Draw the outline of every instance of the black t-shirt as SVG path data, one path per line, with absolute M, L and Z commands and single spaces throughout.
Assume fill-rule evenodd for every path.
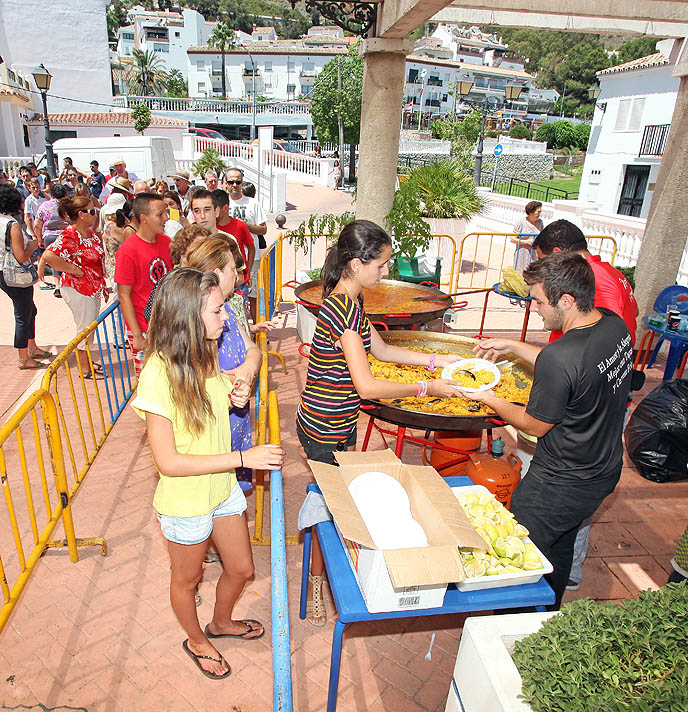
M 536 360 L 532 393 L 526 410 L 532 417 L 555 425 L 547 434 L 540 438 L 527 475 L 550 482 L 554 479 L 571 483 L 596 479 L 604 481 L 620 473 L 623 458 L 622 429 L 629 391 L 633 361 L 631 337 L 623 320 L 608 310 L 599 309 L 603 316 L 600 321 L 591 327 L 570 330 L 559 339 L 543 348 Z

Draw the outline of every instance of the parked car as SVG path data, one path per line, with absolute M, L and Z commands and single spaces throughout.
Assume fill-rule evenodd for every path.
M 303 152 L 296 147 L 291 141 L 285 140 L 273 139 L 273 150 L 280 151 L 284 151 L 290 153 L 303 154 Z M 251 145 L 258 145 L 258 139 L 254 139 L 251 143 Z
M 188 132 L 193 134 L 201 138 L 205 138 L 218 141 L 227 141 L 227 138 L 217 131 L 216 130 L 199 127 L 189 127 Z

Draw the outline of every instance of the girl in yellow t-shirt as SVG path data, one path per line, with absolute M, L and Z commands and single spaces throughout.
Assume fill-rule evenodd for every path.
M 149 443 L 160 477 L 153 501 L 168 547 L 172 566 L 170 592 L 172 607 L 188 637 L 182 647 L 204 674 L 211 679 L 224 679 L 231 669 L 209 639 L 228 638 L 258 639 L 265 634 L 260 621 L 232 619 L 233 608 L 247 580 L 253 576 L 254 568 L 245 511 L 247 502 L 236 480 L 235 467 L 275 470 L 281 466 L 283 454 L 278 446 L 266 445 L 233 452 L 228 411 L 231 406 L 241 407 L 247 403 L 250 393 L 248 385 L 239 381 L 233 385 L 230 377 L 219 370 L 217 341 L 227 317 L 217 275 L 179 267 L 164 277 L 158 284 L 148 331 L 148 354 L 132 406 L 146 422 Z M 201 630 L 193 594 L 202 577 L 202 563 L 211 538 L 222 560 L 223 570 L 217 584 L 213 619 Z

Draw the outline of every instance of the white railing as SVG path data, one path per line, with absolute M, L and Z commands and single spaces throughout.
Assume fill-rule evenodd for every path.
M 583 233 L 590 235 L 604 235 L 614 238 L 617 248 L 616 256 L 614 262 L 615 266 L 631 266 L 636 264 L 646 225 L 646 219 L 599 213 L 593 210 L 583 210 L 581 214 Z M 602 250 L 601 256 L 609 258 L 612 254 L 604 254 L 606 250 Z
M 263 169 L 268 171 L 271 164 L 274 168 L 282 169 L 287 171 L 288 177 L 292 177 L 290 174 L 299 174 L 293 177 L 299 178 L 308 178 L 313 179 L 320 183 L 322 182 L 323 172 L 329 172 L 329 161 L 302 154 L 297 154 L 275 150 L 271 151 L 265 151 L 263 155 Z
M 16 157 L 11 156 L 9 157 L 0 157 L 0 170 L 3 170 L 9 178 L 13 180 L 18 177 L 18 171 L 19 167 L 31 161 L 35 162 L 35 158 L 31 156 Z
M 113 97 L 113 107 L 127 109 L 144 102 L 152 111 L 156 111 L 228 113 L 252 116 L 254 109 L 252 101 L 248 100 L 243 101 L 215 99 L 189 98 L 177 98 L 150 96 L 137 96 L 125 95 Z M 309 113 L 308 104 L 300 102 L 256 102 L 255 109 L 255 114 L 290 115 L 305 115 Z
M 504 154 L 542 154 L 546 153 L 547 146 L 546 142 L 540 142 L 523 139 L 518 139 L 505 135 L 501 135 L 497 138 L 488 138 L 484 139 L 483 150 L 483 154 L 492 154 L 495 147 L 498 143 L 502 145 Z
M 223 157 L 240 159 L 247 162 L 252 162 L 255 147 L 250 144 L 232 141 L 220 141 L 196 136 L 195 139 L 195 151 L 201 153 L 207 148 L 215 148 Z

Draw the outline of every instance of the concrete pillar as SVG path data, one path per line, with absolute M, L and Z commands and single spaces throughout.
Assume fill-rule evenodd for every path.
M 665 286 L 674 285 L 688 237 L 688 224 L 686 220 L 686 197 L 688 193 L 688 95 L 688 71 L 683 71 L 670 128 L 635 272 L 635 294 L 641 315 L 649 313 L 658 294 Z M 643 331 L 640 326 L 638 336 Z
M 405 80 L 405 57 L 412 51 L 414 43 L 408 40 L 371 38 L 364 41 L 360 50 L 364 65 L 357 196 L 356 205 L 356 218 L 369 219 L 384 227 L 384 219 L 392 207 L 395 189 L 399 144 L 401 115 Z

